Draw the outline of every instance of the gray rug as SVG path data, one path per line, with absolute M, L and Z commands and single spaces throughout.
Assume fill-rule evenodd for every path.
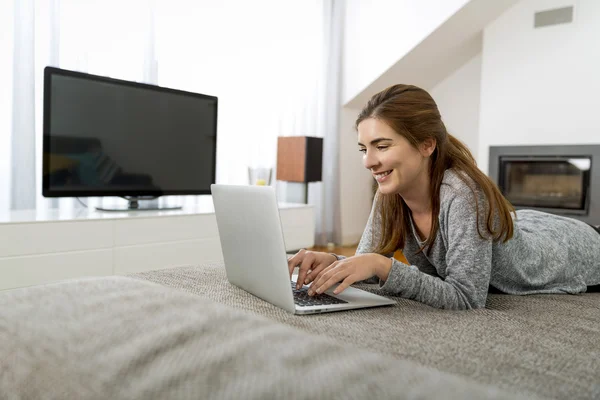
M 543 295 L 517 296 L 490 294 L 485 309 L 466 311 L 438 310 L 410 300 L 395 298 L 398 302 L 397 306 L 305 316 L 294 316 L 229 284 L 221 262 L 194 267 L 184 267 L 139 273 L 128 275 L 200 295 L 236 308 L 250 311 L 301 330 L 335 338 L 342 343 L 348 343 L 402 359 L 411 360 L 425 366 L 472 378 L 481 383 L 494 385 L 525 394 L 536 394 L 543 397 L 561 399 L 579 399 L 600 398 L 600 292 L 580 295 Z M 377 291 L 373 285 L 357 285 L 362 289 Z

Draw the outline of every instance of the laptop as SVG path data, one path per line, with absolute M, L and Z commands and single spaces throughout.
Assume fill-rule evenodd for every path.
M 275 189 L 269 186 L 241 186 L 212 184 L 211 189 L 216 217 L 227 277 L 230 283 L 270 303 L 294 314 L 312 314 L 396 304 L 391 300 L 351 286 L 338 295 L 332 294 L 337 284 L 321 295 L 308 296 L 307 291 L 309 284 L 296 291 L 296 274 L 290 279 L 286 250 L 280 219 Z

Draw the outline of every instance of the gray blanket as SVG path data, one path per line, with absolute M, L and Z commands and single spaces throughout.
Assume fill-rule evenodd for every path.
M 140 273 L 133 276 L 206 297 L 217 302 L 252 312 L 307 332 L 333 339 L 337 342 L 371 350 L 397 359 L 411 361 L 430 368 L 467 377 L 483 384 L 497 385 L 502 388 L 516 390 L 525 395 L 537 394 L 544 397 L 560 399 L 579 399 L 600 398 L 600 292 L 577 295 L 537 295 L 521 296 L 489 294 L 485 310 L 453 311 L 435 309 L 413 301 L 399 298 L 397 306 L 306 316 L 294 316 L 255 297 L 228 283 L 221 262 L 194 267 L 185 267 Z M 373 285 L 357 285 L 363 289 L 374 290 Z
M 5 399 L 382 399 L 457 399 L 472 398 L 515 399 L 515 395 L 471 380 L 356 347 L 346 336 L 335 338 L 308 334 L 249 312 L 234 309 L 201 297 L 148 282 L 124 277 L 85 279 L 0 292 L 0 398 Z M 220 267 L 180 269 L 144 275 L 167 284 L 214 293 L 229 303 L 242 302 L 277 319 L 277 311 L 224 284 Z M 295 323 L 306 327 L 319 325 L 320 318 L 297 318 Z M 357 333 L 352 317 L 366 314 L 348 313 L 346 327 Z M 377 334 L 371 325 L 369 331 L 376 335 L 385 334 L 385 322 Z

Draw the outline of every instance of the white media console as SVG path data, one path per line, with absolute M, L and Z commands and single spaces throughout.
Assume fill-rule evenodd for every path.
M 40 284 L 79 277 L 116 275 L 186 265 L 196 265 L 210 261 L 218 261 L 223 259 L 211 196 L 204 196 L 199 203 L 191 207 L 186 206 L 181 210 L 165 211 L 101 212 L 86 209 L 62 210 L 31 210 L 0 213 L 0 290 Z M 280 203 L 279 208 L 287 251 L 314 246 L 315 216 L 313 207 L 305 204 Z

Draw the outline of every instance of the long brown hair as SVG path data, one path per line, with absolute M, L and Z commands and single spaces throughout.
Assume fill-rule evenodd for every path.
M 374 118 L 386 123 L 397 133 L 406 138 L 416 149 L 427 138 L 435 138 L 436 147 L 430 158 L 430 193 L 432 193 L 432 230 L 421 250 L 425 248 L 431 249 L 439 228 L 438 216 L 440 211 L 440 187 L 446 170 L 452 168 L 467 185 L 473 194 L 476 206 L 478 234 L 484 239 L 484 235 L 480 229 L 480 216 L 485 215 L 485 229 L 494 241 L 506 241 L 513 237 L 513 222 L 511 214 L 515 209 L 504 197 L 496 185 L 477 167 L 476 162 L 468 148 L 460 141 L 448 133 L 440 115 L 437 105 L 429 94 L 423 89 L 410 85 L 397 84 L 382 91 L 371 98 L 357 118 L 356 127 L 365 119 Z M 375 201 L 381 223 L 381 236 L 374 252 L 382 254 L 388 254 L 405 247 L 407 233 L 410 229 L 410 210 L 399 194 L 385 194 L 377 193 Z M 473 183 L 481 189 L 487 203 L 485 207 L 480 207 L 478 196 Z M 466 177 L 472 178 L 470 182 Z

